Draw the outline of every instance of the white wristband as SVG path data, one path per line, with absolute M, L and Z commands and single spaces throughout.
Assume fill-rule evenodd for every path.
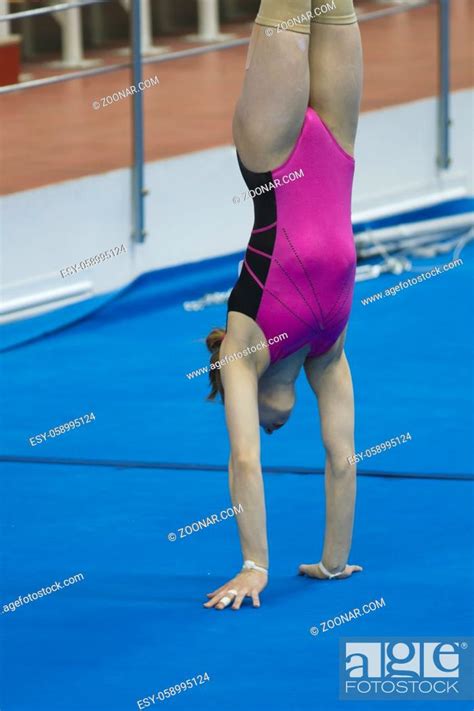
M 268 576 L 268 571 L 266 568 L 256 565 L 254 561 L 249 560 L 245 560 L 243 565 L 242 570 L 255 570 L 266 573 Z
M 323 574 L 327 576 L 328 579 L 332 579 L 337 577 L 340 576 L 343 571 L 333 574 L 330 573 L 325 567 L 322 562 L 321 560 L 318 564 L 320 569 Z

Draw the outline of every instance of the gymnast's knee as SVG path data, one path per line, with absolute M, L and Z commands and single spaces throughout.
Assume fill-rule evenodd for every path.
M 347 25 L 357 23 L 357 17 L 354 10 L 353 0 L 311 0 L 311 21 L 320 24 Z
M 254 113 L 250 114 L 238 104 L 234 115 L 233 124 L 233 136 L 236 149 L 245 166 L 250 156 L 265 156 L 272 155 L 277 149 L 279 145 L 278 138 L 274 136 L 274 132 L 269 131 L 268 126 L 262 120 L 261 116 Z

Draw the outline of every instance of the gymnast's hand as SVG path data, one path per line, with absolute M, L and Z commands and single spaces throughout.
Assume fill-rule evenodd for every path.
M 268 577 L 266 573 L 255 570 L 247 570 L 239 573 L 227 583 L 214 591 L 206 595 L 211 598 L 208 602 L 204 603 L 204 607 L 209 608 L 213 607 L 218 610 L 222 610 L 232 603 L 231 609 L 235 610 L 239 610 L 245 597 L 248 597 L 252 599 L 254 607 L 260 607 L 259 593 L 266 587 L 268 581 Z
M 329 579 L 327 575 L 321 570 L 319 563 L 314 564 L 303 564 L 299 566 L 299 574 L 318 579 L 323 580 Z M 364 569 L 358 565 L 350 565 L 346 565 L 344 570 L 332 578 L 333 581 L 350 577 L 353 573 L 360 572 Z

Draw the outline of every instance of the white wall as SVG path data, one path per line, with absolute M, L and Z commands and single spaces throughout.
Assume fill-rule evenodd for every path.
M 120 170 L 18 193 L 0 198 L 0 249 L 1 291 L 0 312 L 5 314 L 1 321 L 15 320 L 99 293 L 111 291 L 133 278 L 134 274 L 131 258 L 128 253 L 106 261 L 99 266 L 66 278 L 61 277 L 60 270 L 122 243 L 129 249 L 131 230 L 129 170 Z M 45 308 L 21 308 L 22 304 L 30 300 L 47 301 Z M 79 291 L 78 297 L 67 296 L 68 291 Z
M 232 147 L 220 147 L 146 165 L 146 185 L 151 192 L 146 200 L 147 241 L 142 245 L 131 245 L 130 184 L 130 171 L 125 169 L 6 196 L 0 199 L 0 216 L 4 320 L 13 320 L 96 294 L 113 290 L 140 273 L 155 269 L 227 254 L 244 249 L 252 223 L 251 201 L 234 204 L 232 198 L 245 190 Z M 474 195 L 474 175 L 472 162 L 473 90 L 467 90 L 452 95 L 452 165 L 445 174 L 436 168 L 436 100 L 430 99 L 364 114 L 361 118 L 357 148 L 357 166 L 353 206 L 354 220 L 411 207 L 420 197 L 461 194 Z M 62 279 L 58 270 L 124 242 L 129 252 L 67 279 Z M 9 312 L 12 305 L 19 307 L 31 299 L 40 301 L 49 294 L 50 302 L 43 306 Z M 78 288 L 81 293 L 54 301 L 56 289 Z
M 474 110 L 474 90 L 452 93 L 451 102 L 451 164 L 448 171 L 439 170 L 436 163 L 437 153 L 437 103 L 435 99 L 429 99 L 363 114 L 360 123 L 357 142 L 357 165 L 353 209 L 354 222 L 368 210 L 377 212 L 377 205 L 397 209 L 400 202 L 410 203 L 419 197 L 442 191 L 456 190 L 474 196 L 473 140 Z

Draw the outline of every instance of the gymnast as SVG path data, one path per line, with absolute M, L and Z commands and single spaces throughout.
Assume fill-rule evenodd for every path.
M 298 573 L 317 579 L 341 580 L 363 569 L 348 562 L 353 526 L 356 487 L 355 466 L 347 461 L 354 454 L 354 402 L 351 376 L 344 345 L 354 286 L 356 257 L 351 221 L 351 197 L 354 168 L 353 156 L 362 84 L 362 56 L 360 35 L 352 0 L 262 0 L 250 40 L 243 89 L 234 114 L 233 131 L 239 166 L 249 190 L 253 190 L 255 220 L 241 273 L 229 298 L 226 330 L 214 329 L 206 339 L 211 355 L 211 399 L 222 396 L 231 446 L 229 462 L 229 485 L 233 504 L 244 508 L 237 519 L 244 564 L 242 570 L 224 585 L 209 593 L 205 608 L 238 610 L 246 596 L 252 599 L 254 608 L 260 606 L 260 593 L 268 583 L 268 555 L 264 491 L 261 467 L 259 426 L 269 435 L 287 423 L 295 403 L 295 382 L 302 368 L 316 397 L 325 452 L 326 529 L 320 563 L 300 565 Z M 263 340 L 269 347 L 248 349 Z M 255 189 L 273 183 L 273 190 Z M 247 355 L 229 358 L 246 350 Z M 301 177 L 288 180 L 290 173 Z

